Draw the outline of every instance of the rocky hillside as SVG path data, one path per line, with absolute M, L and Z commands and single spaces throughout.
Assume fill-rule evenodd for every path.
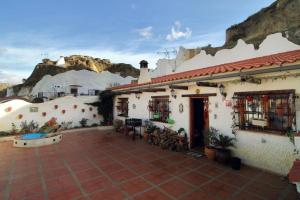
M 4 83 L 0 83 L 0 97 L 3 96 L 7 95 L 6 94 L 6 90 L 5 89 L 10 86 L 10 84 Z
M 273 33 L 282 32 L 283 36 L 289 40 L 295 43 L 300 45 L 300 0 L 277 0 L 269 6 L 250 16 L 245 21 L 238 24 L 232 26 L 226 30 L 226 41 L 224 45 L 220 47 L 213 47 L 209 46 L 200 48 L 205 50 L 210 54 L 214 55 L 218 50 L 226 48 L 232 48 L 236 43 L 238 39 L 243 39 L 247 43 L 253 43 L 256 49 L 259 45 L 266 37 L 266 36 Z
M 23 86 L 32 87 L 40 80 L 46 75 L 54 75 L 65 72 L 71 70 L 80 70 L 84 69 L 97 72 L 108 71 L 115 73 L 120 73 L 121 76 L 125 77 L 127 76 L 138 77 L 140 71 L 129 64 L 119 63 L 115 64 L 106 59 L 102 59 L 90 57 L 90 56 L 73 55 L 65 58 L 65 66 L 57 66 L 55 61 L 48 59 L 43 59 L 43 62 L 37 65 L 32 73 L 24 83 Z

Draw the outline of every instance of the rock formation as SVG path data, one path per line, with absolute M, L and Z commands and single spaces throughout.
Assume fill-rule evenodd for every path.
M 75 55 L 71 55 L 73 56 L 64 57 L 65 62 L 64 66 L 57 66 L 55 61 L 48 59 L 43 59 L 43 62 L 38 64 L 28 79 L 24 82 L 24 86 L 33 86 L 46 75 L 54 75 L 65 72 L 71 70 L 82 70 L 84 69 L 97 72 L 108 71 L 112 73 L 120 73 L 121 76 L 125 77 L 127 76 L 138 77 L 140 71 L 129 64 L 120 63 L 116 64 L 112 63 L 108 59 L 104 59 L 94 58 L 89 56 Z

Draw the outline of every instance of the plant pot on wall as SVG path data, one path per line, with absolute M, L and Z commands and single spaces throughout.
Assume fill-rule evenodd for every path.
M 216 161 L 221 163 L 226 164 L 230 161 L 231 157 L 231 151 L 228 149 L 217 149 L 216 152 L 216 158 L 215 156 Z
M 11 112 L 12 111 L 12 107 L 7 107 L 5 110 L 5 112 Z
M 209 160 L 214 160 L 215 159 L 216 151 L 213 147 L 205 146 L 204 152 L 206 156 Z

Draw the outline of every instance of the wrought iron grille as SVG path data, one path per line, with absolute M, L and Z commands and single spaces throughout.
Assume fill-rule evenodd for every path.
M 149 119 L 151 119 L 153 121 L 167 122 L 167 120 L 169 117 L 170 112 L 170 108 L 169 106 L 170 102 L 168 98 L 153 98 L 153 99 L 149 101 L 148 107 L 149 113 Z
M 295 95 L 294 91 L 286 90 L 282 91 L 248 92 L 239 93 L 235 93 L 234 98 L 234 118 L 238 122 L 237 126 L 242 130 L 256 130 L 271 131 L 275 133 L 283 133 L 289 130 L 294 130 L 296 121 L 295 100 Z
M 117 104 L 117 108 L 118 116 L 121 116 L 128 117 L 128 98 L 119 98 Z

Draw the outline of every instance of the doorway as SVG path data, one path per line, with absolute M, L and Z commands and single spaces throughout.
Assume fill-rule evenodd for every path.
M 191 129 L 190 136 L 190 140 L 191 148 L 201 149 L 204 145 L 204 134 L 209 128 L 208 99 L 209 98 L 191 98 L 190 101 L 190 113 L 191 117 L 190 124 L 190 131 Z

